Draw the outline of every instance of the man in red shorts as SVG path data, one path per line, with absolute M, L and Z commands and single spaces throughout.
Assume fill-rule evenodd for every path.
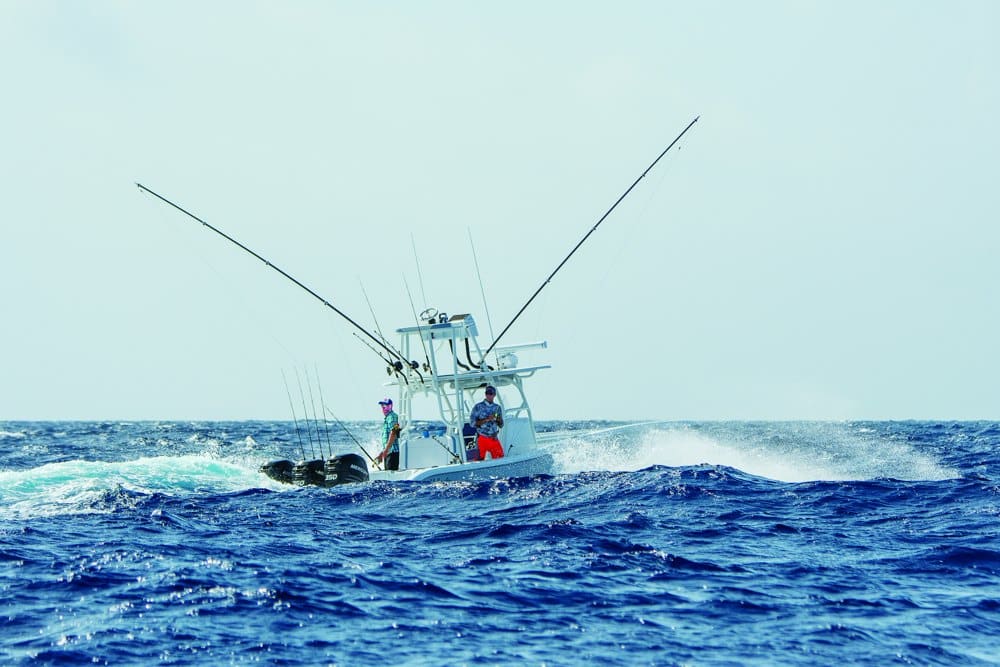
M 495 387 L 487 385 L 485 389 L 485 399 L 474 406 L 470 416 L 470 424 L 476 428 L 480 460 L 485 460 L 487 452 L 493 459 L 502 458 L 504 454 L 502 446 L 497 437 L 499 430 L 503 425 L 503 417 L 501 405 L 494 403 L 496 392 Z

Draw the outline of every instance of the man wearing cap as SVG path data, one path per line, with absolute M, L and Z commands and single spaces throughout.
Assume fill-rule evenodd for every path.
M 384 448 L 375 459 L 379 462 L 385 462 L 384 469 L 389 470 L 399 470 L 399 451 L 398 440 L 400 429 L 397 415 L 393 410 L 393 402 L 389 397 L 379 401 L 384 417 L 381 442 Z
M 494 387 L 488 385 L 485 389 L 485 400 L 478 403 L 473 407 L 470 417 L 470 425 L 476 428 L 480 460 L 484 460 L 488 452 L 493 459 L 502 458 L 504 454 L 502 446 L 497 437 L 499 430 L 503 425 L 502 407 L 494 402 L 496 391 Z

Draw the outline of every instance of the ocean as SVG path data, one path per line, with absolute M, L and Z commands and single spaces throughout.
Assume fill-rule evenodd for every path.
M 743 422 L 668 423 L 546 422 L 539 427 L 558 438 L 546 446 L 557 462 L 552 475 L 471 483 L 374 482 L 330 488 L 282 486 L 257 472 L 261 462 L 294 457 L 300 446 L 291 422 L 0 422 L 0 585 L 4 618 L 0 654 L 2 664 L 217 665 L 256 663 L 286 665 L 834 665 L 1000 665 L 1000 424 L 983 422 Z M 377 423 L 346 424 L 363 443 L 375 443 Z M 347 433 L 331 424 L 335 451 L 357 450 Z

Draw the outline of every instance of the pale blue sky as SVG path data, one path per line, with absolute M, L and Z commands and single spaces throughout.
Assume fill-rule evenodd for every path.
M 422 307 L 411 241 L 416 242 L 429 304 L 450 312 L 472 312 L 487 330 L 467 237 L 477 241 L 491 317 L 498 331 L 599 216 L 694 116 L 702 119 L 550 284 L 503 342 L 547 339 L 551 348 L 526 358 L 555 366 L 532 387 L 537 418 L 684 419 L 1000 418 L 998 168 L 1000 149 L 1000 4 L 993 2 L 769 2 L 477 3 L 13 2 L 0 2 L 2 248 L 0 419 L 289 418 L 281 371 L 318 367 L 327 401 L 344 418 L 379 418 L 376 400 L 385 393 L 382 364 L 337 316 L 251 258 L 134 187 L 140 181 L 252 246 L 366 325 L 372 322 L 360 285 L 368 291 L 382 330 L 413 324 L 404 279 Z

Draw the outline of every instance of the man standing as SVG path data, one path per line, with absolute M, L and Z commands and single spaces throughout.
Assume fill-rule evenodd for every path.
M 383 448 L 376 458 L 379 463 L 385 461 L 384 470 L 399 470 L 399 450 L 398 441 L 400 429 L 398 421 L 398 416 L 393 410 L 393 402 L 389 397 L 379 401 L 384 417 L 381 441 Z
M 485 400 L 478 403 L 473 407 L 470 417 L 470 424 L 476 428 L 480 460 L 484 460 L 488 452 L 493 459 L 502 458 L 504 454 L 502 446 L 497 437 L 499 430 L 503 425 L 503 417 L 501 405 L 494 403 L 496 392 L 494 387 L 488 385 L 485 389 Z

